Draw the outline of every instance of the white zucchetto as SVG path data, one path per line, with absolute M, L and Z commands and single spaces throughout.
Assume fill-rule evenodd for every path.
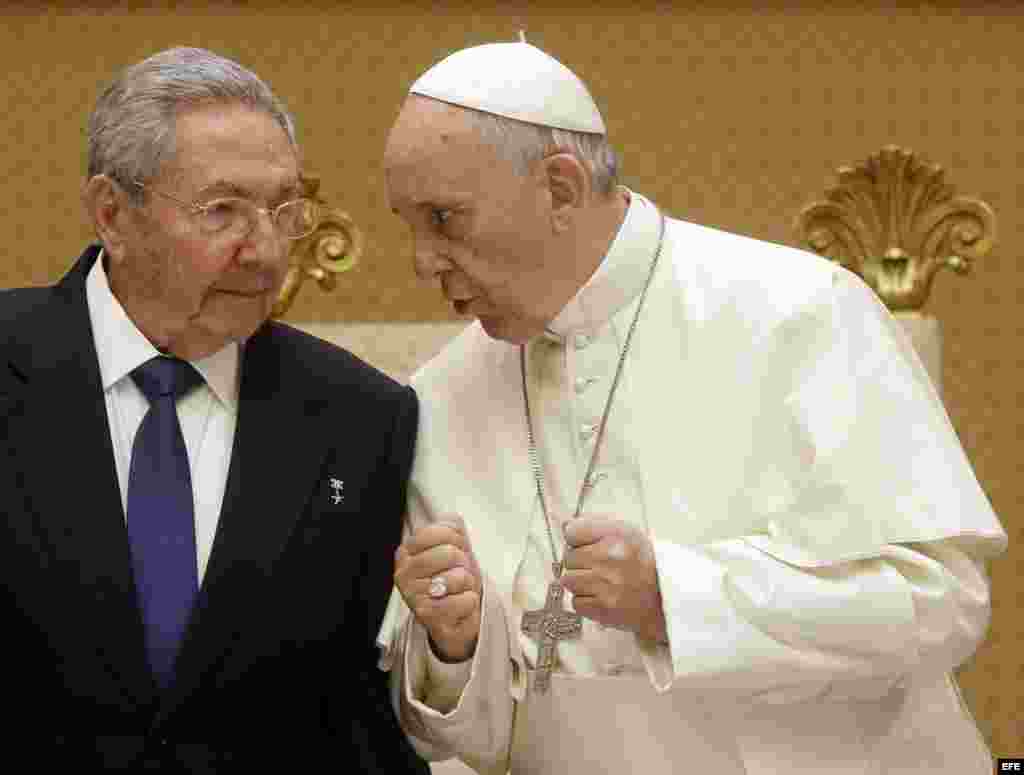
M 600 112 L 585 85 L 571 70 L 541 50 L 526 42 L 484 44 L 457 51 L 427 70 L 410 88 L 410 92 L 452 104 L 543 126 L 604 135 L 606 131 Z

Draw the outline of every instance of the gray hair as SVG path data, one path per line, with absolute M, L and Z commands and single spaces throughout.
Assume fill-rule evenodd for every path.
M 618 183 L 619 169 L 618 156 L 605 135 L 572 131 L 543 126 L 467 108 L 465 111 L 471 123 L 480 133 L 485 142 L 494 147 L 502 157 L 513 163 L 518 173 L 524 175 L 528 172 L 533 163 L 553 153 L 562 152 L 571 154 L 584 164 L 590 172 L 595 190 L 605 197 L 612 196 Z
M 264 111 L 283 128 L 293 147 L 297 149 L 295 122 L 282 103 L 259 77 L 236 62 L 199 48 L 176 47 L 156 54 L 123 70 L 100 95 L 88 123 L 88 179 L 103 173 L 117 181 L 137 202 L 144 195 L 133 181 L 146 183 L 159 176 L 163 163 L 175 155 L 175 119 L 182 109 L 214 103 L 239 103 Z

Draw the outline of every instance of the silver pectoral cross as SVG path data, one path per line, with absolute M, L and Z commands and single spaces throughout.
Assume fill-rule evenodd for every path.
M 578 639 L 582 633 L 582 616 L 577 613 L 566 610 L 563 605 L 564 595 L 564 588 L 559 581 L 559 566 L 556 562 L 553 566 L 555 579 L 550 583 L 544 608 L 525 612 L 522 618 L 521 631 L 538 644 L 539 647 L 534 687 L 538 693 L 543 694 L 549 689 L 551 672 L 554 666 L 557 642 L 563 640 Z

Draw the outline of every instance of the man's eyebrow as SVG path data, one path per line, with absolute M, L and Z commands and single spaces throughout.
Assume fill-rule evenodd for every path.
M 450 207 L 458 204 L 466 198 L 457 192 L 444 192 L 411 200 L 410 205 L 415 208 L 429 207 Z
M 392 212 L 398 214 L 400 209 L 408 208 L 409 209 L 417 209 L 430 202 L 430 198 L 395 197 L 389 199 L 389 205 Z
M 228 194 L 240 196 L 248 196 L 252 193 L 241 185 L 231 181 L 220 179 L 204 186 L 197 194 L 198 198 L 212 194 Z
M 198 199 L 217 194 L 225 194 L 250 199 L 259 199 L 259 194 L 253 190 L 237 182 L 221 179 L 204 186 L 197 195 Z M 303 188 L 299 179 L 280 184 L 275 190 L 276 198 L 302 196 Z

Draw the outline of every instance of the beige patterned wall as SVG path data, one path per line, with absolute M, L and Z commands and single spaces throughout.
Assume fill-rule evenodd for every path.
M 0 227 L 0 286 L 48 283 L 60 275 L 90 236 L 77 199 L 83 175 L 83 125 L 98 87 L 116 69 L 173 44 L 201 45 L 235 57 L 267 77 L 298 116 L 309 168 L 321 174 L 325 194 L 350 212 L 368 235 L 366 258 L 330 298 L 306 287 L 290 315 L 304 323 L 444 321 L 450 318 L 434 293 L 417 285 L 410 270 L 408 237 L 387 209 L 378 164 L 384 136 L 409 81 L 439 57 L 464 45 L 515 38 L 518 28 L 588 79 L 624 160 L 625 181 L 677 216 L 776 241 L 791 242 L 790 222 L 803 203 L 820 195 L 838 164 L 858 161 L 889 142 L 907 146 L 942 164 L 961 191 L 987 199 L 1000 219 L 1000 243 L 972 278 L 940 276 L 928 310 L 943 320 L 945 396 L 953 419 L 985 488 L 1008 528 L 1016 548 L 993 565 L 995 609 L 991 635 L 964 676 L 968 694 L 996 753 L 1024 755 L 1024 618 L 1017 613 L 1024 588 L 1024 561 L 1016 546 L 1024 542 L 1024 466 L 1019 462 L 1024 420 L 1024 321 L 1017 312 L 1024 290 L 1017 260 L 1023 250 L 1024 168 L 1024 4 L 935 3 L 893 10 L 890 3 L 815 2 L 677 3 L 611 0 L 599 3 L 470 3 L 279 3 L 150 5 L 129 12 L 114 4 L 0 7 L 0 79 L 5 109 L 0 112 Z

